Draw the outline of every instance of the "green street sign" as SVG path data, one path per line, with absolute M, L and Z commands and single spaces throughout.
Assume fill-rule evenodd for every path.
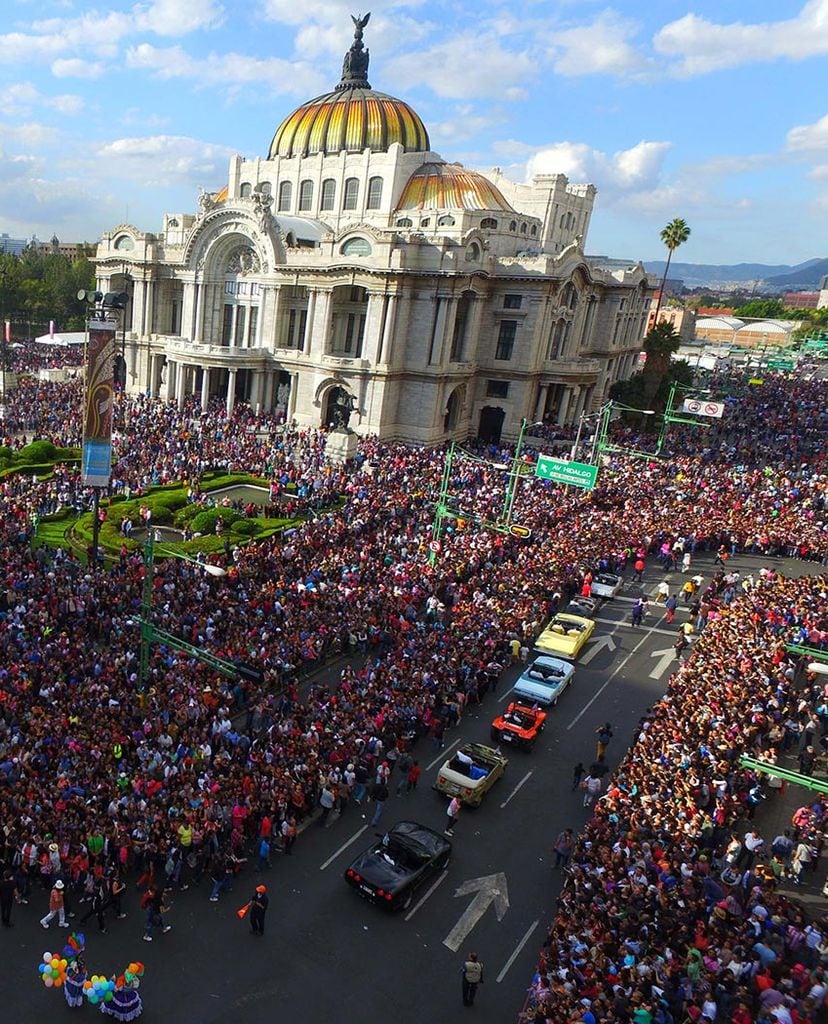
M 598 472 L 597 466 L 540 455 L 536 463 L 535 475 L 540 478 L 589 490 L 594 488 Z
M 794 363 L 789 360 L 770 360 L 767 364 L 768 368 L 771 369 L 787 371 L 794 369 Z

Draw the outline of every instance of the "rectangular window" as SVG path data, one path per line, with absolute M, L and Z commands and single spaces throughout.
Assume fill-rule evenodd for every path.
M 504 308 L 509 309 L 520 309 L 522 304 L 522 296 L 514 294 L 506 294 L 504 297 Z
M 171 304 L 170 329 L 170 333 L 174 335 L 180 333 L 181 321 L 181 302 L 175 298 Z
M 248 339 L 247 343 L 249 347 L 256 347 L 257 339 L 258 315 L 259 311 L 258 307 L 251 307 L 249 316 Z
M 234 307 L 230 304 L 225 304 L 223 310 L 223 323 L 221 344 L 224 346 L 229 346 L 231 341 L 233 318 L 233 311 Z
M 240 347 L 244 346 L 245 340 L 246 306 L 237 306 L 236 325 L 236 329 L 234 343 L 235 346 Z
M 509 385 L 509 381 L 493 380 L 487 380 L 487 397 L 500 398 L 504 399 L 508 397 Z
M 502 320 L 500 324 L 499 334 L 495 354 L 495 359 L 505 361 L 511 360 L 515 341 L 517 326 L 517 322 L 512 320 Z
M 344 352 L 350 354 L 352 350 L 354 341 L 355 325 L 356 318 L 354 314 L 348 314 L 344 343 Z

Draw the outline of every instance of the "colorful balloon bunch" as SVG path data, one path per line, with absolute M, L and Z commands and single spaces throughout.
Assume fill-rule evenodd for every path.
M 127 967 L 123 975 L 118 978 L 116 982 L 117 987 L 121 988 L 127 985 L 135 989 L 140 988 L 140 979 L 144 973 L 144 965 L 140 962 L 131 962 Z
M 63 951 L 63 956 L 69 959 L 70 961 L 76 958 L 84 951 L 85 945 L 85 936 L 81 933 L 72 932 L 69 937 L 67 943 Z
M 101 1002 L 111 1002 L 114 997 L 113 993 L 116 987 L 115 980 L 98 975 L 93 975 L 85 981 L 83 986 L 84 994 L 91 1005 L 96 1005 Z
M 68 961 L 57 954 L 53 954 L 49 952 L 44 952 L 41 963 L 39 964 L 38 969 L 44 984 L 47 988 L 55 986 L 59 987 L 63 985 L 66 977 L 66 972 L 68 965 Z

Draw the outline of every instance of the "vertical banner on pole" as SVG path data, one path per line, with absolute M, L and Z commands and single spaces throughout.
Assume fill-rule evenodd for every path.
M 113 406 L 114 394 L 113 366 L 115 351 L 115 323 L 107 321 L 90 321 L 88 325 L 88 339 L 82 461 L 82 481 L 85 486 L 104 487 L 109 486 L 111 467 Z

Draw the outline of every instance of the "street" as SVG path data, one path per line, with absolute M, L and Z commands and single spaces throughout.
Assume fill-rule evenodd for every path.
M 144 1021 L 176 1020 L 178 1024 L 251 1024 L 274 1012 L 286 1021 L 354 1023 L 390 1017 L 400 1024 L 448 1020 L 462 1013 L 460 968 L 469 951 L 477 951 L 486 971 L 473 1011 L 479 1022 L 515 1021 L 560 890 L 561 874 L 553 869 L 552 843 L 563 827 L 578 831 L 589 813 L 571 782 L 574 763 L 594 761 L 597 728 L 609 720 L 614 733 L 606 755 L 611 768 L 622 758 L 646 709 L 661 695 L 676 664 L 672 643 L 687 613 L 681 605 L 673 626 L 666 627 L 663 608 L 652 603 L 641 629 L 630 626 L 631 603 L 641 592 L 652 595 L 663 574 L 653 563 L 641 585 L 627 580 L 621 593 L 598 610 L 596 633 L 579 660 L 573 683 L 550 713 L 546 729 L 532 754 L 509 748 L 509 767 L 479 808 L 460 812 L 450 867 L 419 891 L 410 910 L 393 916 L 362 900 L 341 879 L 346 866 L 384 827 L 409 818 L 443 831 L 447 800 L 430 788 L 440 764 L 458 744 L 469 739 L 489 743 L 489 725 L 523 666 L 511 666 L 496 690 L 464 715 L 460 727 L 447 733 L 445 750 L 437 751 L 427 737 L 413 751 L 423 767 L 419 791 L 397 798 L 395 778 L 380 825 L 370 828 L 373 805 L 352 806 L 322 829 L 314 821 L 301 834 L 292 857 L 278 856 L 264 876 L 249 870 L 218 903 L 209 903 L 207 886 L 174 895 L 169 920 L 173 929 L 150 944 L 141 941 L 142 913 L 133 887 L 126 902 L 127 920 L 110 922 L 107 936 L 87 928 L 87 963 L 91 973 L 121 973 L 129 960 L 144 961 Z M 3 935 L 5 966 L 4 1003 L 6 1019 L 24 1022 L 50 1021 L 64 1008 L 63 993 L 40 986 L 36 967 L 42 951 L 61 948 L 68 930 L 38 927 L 48 896 L 37 890 L 29 906 L 14 908 L 15 929 Z M 270 902 L 264 938 L 253 936 L 235 914 L 261 880 L 268 885 Z M 733 563 L 743 572 L 754 571 L 769 560 L 741 555 Z M 784 563 L 792 574 L 814 570 L 811 563 Z M 698 570 L 710 577 L 711 558 L 698 558 Z M 681 572 L 668 577 L 673 591 L 681 586 Z M 332 683 L 336 674 L 332 669 L 315 680 Z

